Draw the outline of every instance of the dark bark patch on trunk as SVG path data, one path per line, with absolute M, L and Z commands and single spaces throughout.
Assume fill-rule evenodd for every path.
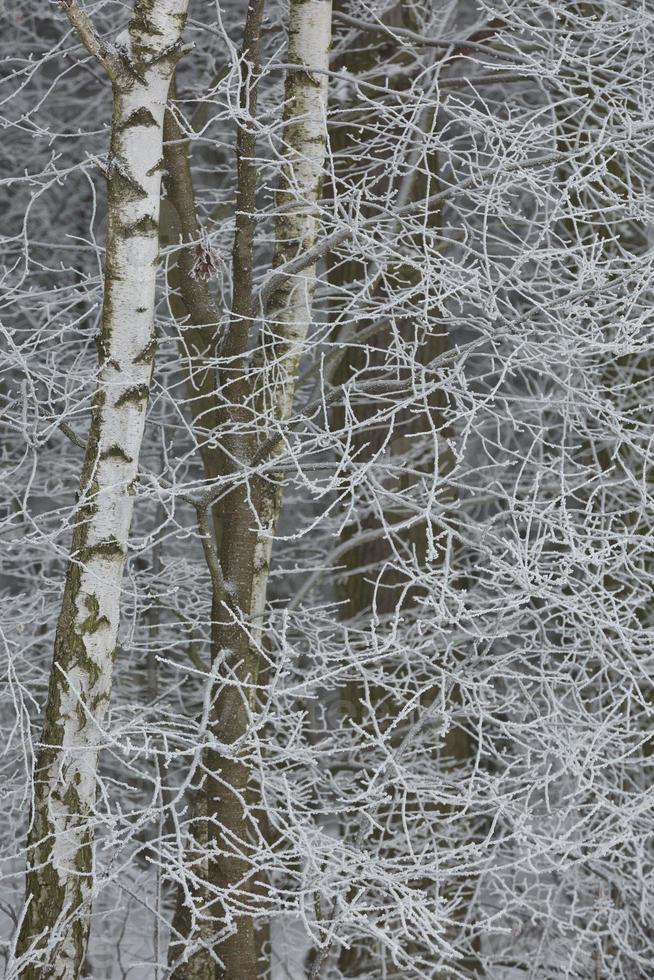
M 144 384 L 140 384 L 129 388 L 119 397 L 114 406 L 118 408 L 130 403 L 141 405 L 147 400 L 149 394 L 149 390 L 148 386 Z
M 126 463 L 130 463 L 134 460 L 127 454 L 123 448 L 115 444 L 102 452 L 99 459 L 102 461 L 109 459 L 115 459 Z
M 141 108 L 134 110 L 120 127 L 121 130 L 138 126 L 156 126 L 158 125 L 151 112 L 146 107 L 141 107 Z

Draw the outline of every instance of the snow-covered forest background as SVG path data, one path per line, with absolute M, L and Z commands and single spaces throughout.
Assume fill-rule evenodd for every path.
M 646 0 L 254 0 L 35 0 L 7 0 L 0 39 L 0 673 L 0 954 L 6 979 L 41 980 L 639 980 L 654 976 L 654 404 L 654 4 Z

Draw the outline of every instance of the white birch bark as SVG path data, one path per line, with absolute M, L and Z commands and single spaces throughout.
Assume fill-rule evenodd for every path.
M 137 0 L 129 27 L 111 52 L 96 39 L 90 24 L 78 8 L 63 4 L 86 46 L 107 69 L 112 79 L 114 107 L 108 178 L 108 220 L 103 317 L 99 348 L 100 369 L 80 486 L 70 559 L 56 637 L 43 732 L 35 766 L 33 811 L 29 839 L 27 898 L 18 945 L 21 976 L 30 980 L 46 975 L 53 980 L 71 980 L 79 975 L 87 946 L 90 908 L 94 890 L 93 861 L 93 830 L 99 739 L 110 693 L 119 617 L 121 588 L 155 347 L 154 306 L 158 244 L 163 122 L 170 80 L 181 51 L 180 40 L 188 0 Z
M 299 67 L 287 71 L 285 90 L 285 157 L 277 203 L 288 208 L 276 220 L 274 267 L 278 267 L 310 250 L 316 243 L 318 226 L 316 204 L 320 195 L 326 154 L 329 51 L 331 42 L 332 20 L 331 0 L 292 0 L 290 9 L 288 62 Z M 310 326 L 316 280 L 316 266 L 314 262 L 277 284 L 269 299 L 266 318 L 267 335 L 272 339 L 263 345 L 260 358 L 260 407 L 281 425 L 291 416 L 299 363 Z M 259 512 L 262 529 L 256 547 L 251 609 L 255 646 L 260 642 L 274 532 L 281 508 L 281 492 L 271 484 L 263 490 Z M 275 454 L 283 449 L 280 441 Z

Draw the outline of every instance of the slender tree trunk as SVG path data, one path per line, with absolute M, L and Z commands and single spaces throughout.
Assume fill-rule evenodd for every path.
M 234 744 L 245 735 L 255 697 L 259 645 L 251 646 L 246 623 L 264 606 L 271 539 L 256 534 L 252 500 L 263 525 L 273 531 L 282 498 L 262 493 L 260 483 L 253 489 L 238 485 L 223 502 L 219 556 L 220 579 L 214 585 L 212 648 L 215 656 L 231 651 L 222 673 L 233 682 L 221 685 L 214 704 L 213 733 L 220 744 Z M 292 3 L 289 28 L 289 61 L 305 71 L 289 70 L 286 85 L 284 170 L 279 203 L 294 203 L 277 222 L 276 266 L 313 245 L 316 235 L 315 208 L 324 164 L 328 53 L 331 35 L 331 5 L 325 0 Z M 207 819 L 211 857 L 209 876 L 214 890 L 224 896 L 215 916 L 215 948 L 223 967 L 216 967 L 216 976 L 228 980 L 255 980 L 258 973 L 258 942 L 250 909 L 257 884 L 246 853 L 256 832 L 249 768 L 237 752 L 231 757 L 213 750 L 208 754 Z M 240 126 L 237 137 L 238 193 L 233 261 L 234 290 L 230 328 L 222 347 L 221 399 L 224 405 L 225 439 L 231 458 L 246 463 L 256 453 L 256 441 L 251 432 L 251 409 L 245 407 L 253 392 L 246 361 L 248 341 L 254 320 L 252 266 L 256 199 L 256 135 L 251 122 L 255 113 L 262 0 L 252 0 L 247 15 L 242 66 L 241 105 L 250 121 Z M 280 283 L 268 305 L 273 334 L 258 366 L 265 371 L 274 358 L 272 386 L 258 391 L 260 405 L 271 392 L 274 418 L 284 421 L 290 414 L 299 359 L 310 321 L 316 267 L 311 267 L 295 280 Z M 205 977 L 204 954 L 200 951 L 176 967 L 175 978 Z M 178 907 L 174 923 L 184 923 L 184 915 Z M 230 583 L 229 593 L 221 585 L 225 581 Z
M 170 104 L 176 97 L 176 83 L 172 80 L 164 125 L 164 152 L 167 198 L 162 203 L 161 240 L 164 245 L 184 244 L 167 270 L 173 316 L 180 322 L 186 321 L 184 344 L 188 367 L 186 389 L 192 424 L 197 440 L 205 474 L 208 480 L 215 480 L 222 468 L 222 455 L 217 447 L 211 445 L 205 434 L 217 425 L 217 402 L 213 371 L 206 367 L 206 358 L 217 355 L 219 314 L 212 299 L 208 278 L 198 273 L 198 267 L 204 258 L 191 171 L 188 143 Z M 211 952 L 213 927 L 209 906 L 207 843 L 207 782 L 202 775 L 193 800 L 192 840 L 188 843 L 187 856 L 202 883 L 191 895 L 194 907 L 185 904 L 186 894 L 179 886 L 168 951 L 169 964 L 177 964 L 174 974 L 175 980 L 214 980 L 215 959 Z M 199 947 L 187 960 L 180 960 L 191 934 Z
M 288 62 L 298 68 L 288 70 L 285 89 L 285 157 L 277 203 L 286 208 L 276 221 L 274 266 L 278 267 L 311 249 L 316 243 L 318 228 L 316 204 L 320 196 L 326 155 L 329 51 L 331 43 L 331 0 L 292 0 L 290 12 Z M 273 424 L 284 424 L 291 415 L 299 364 L 311 322 L 313 298 L 316 284 L 316 266 L 314 262 L 298 274 L 281 281 L 275 288 L 268 301 L 266 329 L 257 360 L 260 409 L 266 411 Z M 282 495 L 279 483 L 273 479 L 261 487 L 259 517 L 263 531 L 257 538 L 251 609 L 254 626 L 255 646 L 260 642 L 274 532 L 282 506 Z M 278 454 L 284 449 L 281 441 L 273 453 Z
M 187 0 L 137 0 L 128 32 L 127 49 L 120 56 L 106 53 L 85 16 L 73 5 L 64 5 L 88 49 L 105 65 L 112 79 L 114 107 L 108 178 L 108 220 L 103 317 L 99 348 L 100 368 L 82 474 L 69 563 L 57 632 L 42 736 L 35 764 L 33 813 L 30 827 L 26 905 L 17 950 L 29 960 L 20 973 L 27 980 L 45 977 L 71 980 L 79 975 L 88 940 L 90 908 L 94 890 L 93 832 L 99 738 L 111 688 L 120 606 L 120 596 L 155 347 L 154 307 L 159 215 L 163 121 L 170 79 L 179 54 Z
M 245 421 L 243 406 L 250 389 L 244 360 L 253 319 L 252 274 L 256 195 L 256 102 L 263 0 L 251 0 L 247 12 L 242 53 L 240 105 L 243 117 L 237 132 L 237 191 L 235 236 L 233 252 L 234 286 L 230 330 L 221 351 L 227 366 L 221 373 L 220 399 L 214 391 L 210 410 L 228 429 Z M 246 685 L 250 674 L 247 635 L 240 626 L 244 609 L 248 613 L 253 549 L 252 516 L 245 488 L 238 488 L 226 498 L 221 515 L 221 531 L 214 544 L 205 538 L 204 545 L 209 567 L 220 568 L 220 575 L 212 574 L 212 657 L 217 657 L 226 648 L 232 651 L 226 669 Z M 207 753 L 206 768 L 212 775 L 200 789 L 194 805 L 196 819 L 206 831 L 205 849 L 222 852 L 207 865 L 208 880 L 235 900 L 238 907 L 247 903 L 252 884 L 244 854 L 248 829 L 244 801 L 250 771 L 238 757 L 227 758 L 214 751 Z M 209 914 L 209 929 L 205 913 L 201 930 L 184 904 L 181 890 L 172 926 L 178 935 L 172 936 L 169 956 L 175 980 L 206 980 L 213 975 L 246 979 L 257 975 L 258 953 L 251 914 L 236 915 L 236 927 L 230 927 L 231 911 L 219 902 Z M 180 132 L 169 115 L 169 144 L 166 148 L 171 200 L 179 217 L 184 242 L 199 236 L 187 144 L 179 143 Z M 206 288 L 193 273 L 193 249 L 184 249 L 179 262 L 180 292 L 201 344 L 208 347 L 207 323 L 214 319 Z M 217 738 L 229 744 L 239 738 L 247 724 L 239 693 L 228 686 L 217 693 L 212 725 Z M 234 459 L 252 453 L 251 440 L 226 435 L 226 441 Z M 223 466 L 215 464 L 216 451 L 206 448 L 202 454 L 207 475 L 214 478 Z M 185 944 L 203 940 L 188 959 L 180 959 Z M 202 888 L 196 897 L 199 903 L 206 902 L 211 891 Z M 225 578 L 234 586 L 228 597 L 223 586 Z M 217 967 L 213 946 L 224 967 Z M 206 401 L 210 393 L 203 392 L 202 398 Z
M 183 333 L 184 348 L 181 352 L 188 366 L 186 386 L 189 409 L 207 479 L 214 480 L 224 469 L 221 451 L 207 438 L 218 426 L 218 404 L 214 370 L 206 366 L 207 358 L 214 358 L 218 355 L 220 314 L 213 300 L 209 283 L 213 268 L 213 257 L 203 243 L 197 212 L 190 162 L 188 141 L 170 106 L 165 115 L 163 156 L 165 171 L 164 185 L 167 193 L 162 203 L 161 240 L 164 245 L 183 245 L 168 269 L 168 281 L 171 292 L 171 308 L 177 321 L 186 321 Z M 173 77 L 168 98 L 172 104 L 176 97 L 176 81 Z

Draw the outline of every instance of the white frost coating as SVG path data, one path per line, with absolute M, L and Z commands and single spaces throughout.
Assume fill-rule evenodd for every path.
M 287 155 L 281 198 L 297 201 L 298 206 L 279 221 L 277 239 L 283 252 L 287 250 L 286 242 L 298 242 L 298 253 L 305 251 L 315 243 L 316 227 L 315 203 L 319 195 L 325 160 L 329 54 L 331 35 L 331 2 L 323 0 L 292 3 L 289 32 L 289 62 L 306 67 L 306 72 L 291 71 L 286 85 L 288 124 L 286 133 Z M 301 350 L 309 326 L 311 306 L 315 287 L 315 264 L 296 276 L 287 303 L 278 312 L 273 301 L 270 313 L 278 325 L 275 331 L 289 346 L 288 359 Z M 286 403 L 293 390 L 280 395 L 282 402 L 278 405 L 284 419 L 290 414 L 291 404 Z M 281 380 L 283 388 L 292 383 L 293 370 L 291 366 L 287 378 Z
M 136 5 L 134 18 L 129 27 L 129 43 L 122 46 L 139 62 L 137 71 L 116 69 L 114 84 L 114 122 L 110 157 L 107 250 L 101 356 L 95 411 L 80 489 L 82 519 L 74 538 L 74 549 L 59 626 L 43 742 L 55 748 L 42 750 L 36 765 L 39 771 L 33 831 L 30 838 L 33 864 L 48 864 L 59 880 L 59 894 L 34 886 L 21 941 L 26 947 L 45 922 L 57 926 L 56 952 L 47 969 L 54 980 L 73 980 L 78 974 L 82 955 L 79 929 L 76 934 L 66 917 L 92 898 L 92 878 L 85 869 L 90 858 L 99 738 L 111 688 L 113 660 L 119 622 L 121 585 L 128 540 L 154 350 L 154 309 L 160 199 L 163 125 L 168 90 L 176 59 L 173 49 L 181 35 L 187 0 L 157 0 L 153 7 Z
M 290 265 L 328 251 L 328 271 L 322 261 L 289 424 L 259 415 L 249 388 L 258 374 L 232 358 L 228 309 L 211 318 L 198 289 L 197 327 L 185 319 L 178 287 L 194 256 L 156 283 L 189 343 L 156 360 L 157 410 L 146 422 L 142 452 L 155 461 L 164 438 L 170 480 L 138 488 L 131 527 L 148 557 L 123 584 L 116 681 L 99 736 L 98 799 L 89 817 L 98 841 L 89 973 L 147 980 L 164 980 L 172 959 L 202 947 L 225 913 L 252 950 L 244 906 L 261 922 L 260 973 L 356 977 L 588 980 L 646 980 L 654 959 L 654 748 L 652 669 L 654 545 L 651 146 L 654 111 L 654 7 L 636 4 L 579 5 L 554 22 L 551 3 L 519 1 L 503 7 L 498 33 L 471 3 L 455 5 L 449 24 L 433 8 L 422 39 L 450 38 L 452 53 L 373 30 L 378 3 L 338 26 L 338 76 L 330 75 L 328 115 L 331 149 L 319 202 L 316 246 Z M 60 424 L 82 431 L 79 346 L 90 311 L 102 308 L 100 216 L 80 195 L 61 211 L 66 194 L 83 190 L 86 150 L 97 161 L 97 123 L 109 99 L 109 87 L 79 85 L 49 44 L 41 17 L 4 31 L 2 42 L 22 76 L 3 137 L 14 168 L 6 222 L 24 229 L 20 241 L 5 235 L 2 353 L 2 555 L 3 895 L 12 906 L 26 821 L 24 756 L 40 736 L 30 695 L 44 699 L 56 623 L 61 537 L 81 454 Z M 210 704 L 251 687 L 242 597 L 252 584 L 252 521 L 264 451 L 276 434 L 283 435 L 284 524 L 276 528 L 256 709 L 213 721 Z M 222 763 L 241 762 L 251 788 L 239 813 L 211 813 L 239 848 L 225 882 L 215 877 L 206 818 L 213 783 L 192 808 L 193 789 Z M 281 170 L 285 46 L 275 45 L 263 73 L 242 71 L 239 88 L 260 79 L 252 132 L 275 139 Z M 188 137 L 197 213 L 208 214 L 237 178 L 230 154 L 203 167 L 207 130 Z M 253 204 L 255 298 L 268 302 L 284 267 L 259 275 L 275 243 L 264 191 Z M 63 700 L 69 745 L 84 721 L 75 714 L 75 688 L 106 639 L 89 631 Z M 230 78 L 221 83 L 212 129 L 228 143 L 244 123 Z M 189 57 L 183 84 L 189 109 L 207 95 L 201 64 Z M 212 6 L 197 11 L 203 65 L 216 53 Z M 237 562 L 222 549 L 218 517 L 233 503 Z M 246 190 L 269 180 L 270 165 L 247 148 Z M 244 382 L 215 400 L 208 388 L 237 362 Z M 225 35 L 241 38 L 245 5 L 225 6 Z M 410 5 L 385 6 L 390 30 L 415 22 Z M 61 32 L 63 6 L 41 7 L 47 37 Z M 250 270 L 233 262 L 243 310 L 248 315 Z M 101 24 L 125 25 L 131 4 L 104 8 Z M 94 776 L 91 747 L 62 760 Z M 231 579 L 225 616 L 208 602 L 219 598 L 221 569 Z M 62 934 L 55 929 L 30 957 L 36 980 L 39 961 Z M 171 947 L 175 884 L 185 931 Z M 186 505 L 189 493 L 207 503 L 196 528 Z M 51 813 L 61 825 L 71 810 L 51 792 Z M 258 873 L 252 890 L 239 889 L 241 867 Z M 75 619 L 90 615 L 76 583 Z M 121 646 L 128 605 L 136 632 Z M 265 111 L 277 100 L 280 119 L 272 129 Z M 68 860 L 62 828 L 55 860 Z M 181 228 L 171 207 L 169 243 Z M 80 736 L 92 742 L 92 719 Z
M 289 26 L 289 63 L 304 67 L 306 71 L 288 71 L 285 92 L 286 103 L 285 158 L 279 197 L 281 203 L 296 202 L 296 206 L 278 218 L 276 230 L 276 247 L 275 264 L 280 265 L 315 245 L 317 229 L 316 203 L 319 198 L 326 154 L 329 50 L 331 42 L 332 0 L 296 0 L 291 3 Z M 262 375 L 264 388 L 261 394 L 261 402 L 277 422 L 284 422 L 291 415 L 299 361 L 311 321 L 311 312 L 316 279 L 316 264 L 309 266 L 291 280 L 281 284 L 272 296 L 268 311 L 268 325 L 274 336 L 273 342 L 263 355 L 271 367 Z M 276 493 L 263 500 L 260 517 L 264 530 L 256 543 L 251 611 L 253 619 L 255 645 L 260 644 L 274 531 L 281 505 L 281 493 Z

